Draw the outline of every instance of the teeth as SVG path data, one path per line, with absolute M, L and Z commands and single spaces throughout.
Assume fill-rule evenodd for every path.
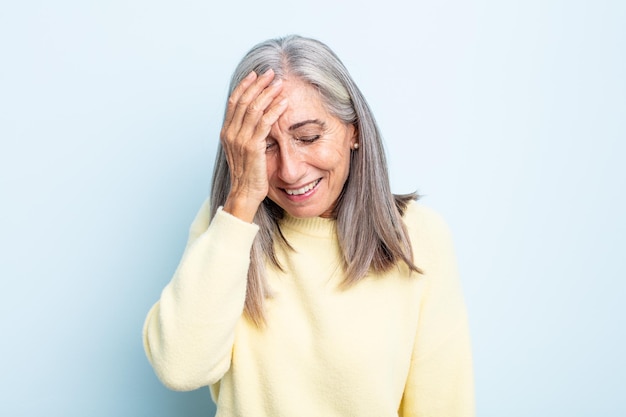
M 290 195 L 301 195 L 309 191 L 315 187 L 318 183 L 319 179 L 305 186 L 298 189 L 293 190 L 285 189 L 286 193 Z

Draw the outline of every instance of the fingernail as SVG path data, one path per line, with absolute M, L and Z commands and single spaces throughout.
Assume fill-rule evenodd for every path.
M 252 71 L 244 78 L 246 79 L 250 79 L 254 77 L 255 75 L 256 77 L 256 73 L 253 71 Z

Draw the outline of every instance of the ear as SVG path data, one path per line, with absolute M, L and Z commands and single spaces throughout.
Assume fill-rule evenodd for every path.
M 351 145 L 353 148 L 354 144 L 358 144 L 359 140 L 359 132 L 356 123 L 355 123 L 351 125 L 352 131 L 353 129 L 351 140 Z

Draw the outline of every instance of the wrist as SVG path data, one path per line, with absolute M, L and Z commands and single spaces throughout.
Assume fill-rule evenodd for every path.
M 253 223 L 254 218 L 259 207 L 262 201 L 257 201 L 244 198 L 238 198 L 234 196 L 229 195 L 226 200 L 223 206 L 222 210 L 240 219 L 249 223 Z

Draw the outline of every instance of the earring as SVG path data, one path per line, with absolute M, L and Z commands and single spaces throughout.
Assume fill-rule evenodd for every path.
M 357 150 L 359 147 L 359 143 L 355 143 L 352 145 L 352 149 L 354 150 Z

